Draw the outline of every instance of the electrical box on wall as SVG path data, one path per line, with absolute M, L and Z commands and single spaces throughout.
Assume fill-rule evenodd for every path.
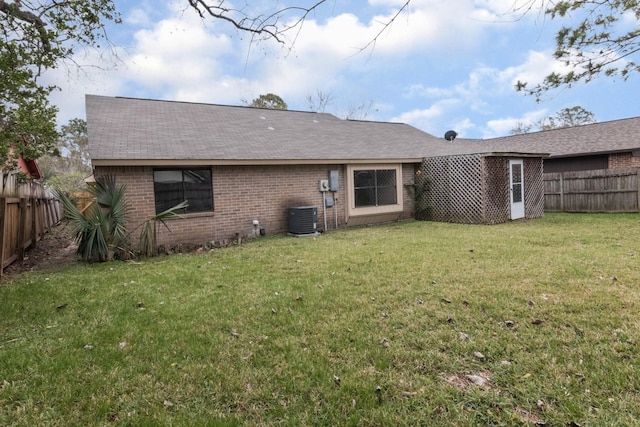
M 329 173 L 329 191 L 333 192 L 337 192 L 339 187 L 339 171 L 337 170 L 330 170 Z
M 325 198 L 325 207 L 333 207 L 335 203 L 333 197 L 328 196 L 330 197 Z
M 319 191 L 324 192 L 330 191 L 329 190 L 329 180 L 320 180 L 319 183 Z

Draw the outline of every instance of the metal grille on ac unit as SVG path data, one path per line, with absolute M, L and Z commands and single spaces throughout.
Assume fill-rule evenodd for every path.
M 301 206 L 299 207 L 292 207 L 288 208 L 288 233 L 294 235 L 300 235 L 317 234 L 317 208 L 313 206 Z

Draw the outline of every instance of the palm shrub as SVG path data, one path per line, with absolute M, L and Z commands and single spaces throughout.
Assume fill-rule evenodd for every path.
M 157 226 L 160 222 L 167 230 L 171 231 L 165 221 L 167 219 L 179 216 L 178 212 L 186 208 L 188 204 L 186 200 L 179 204 L 160 213 L 153 217 L 146 220 L 142 225 L 139 242 L 139 249 L 142 256 L 151 257 L 157 255 L 158 251 L 157 238 Z
M 125 223 L 125 216 L 127 208 L 125 197 L 126 185 L 117 186 L 114 175 L 97 177 L 95 185 L 89 186 L 88 190 L 95 198 L 95 203 L 91 204 L 84 212 L 80 211 L 70 197 L 62 191 L 57 191 L 56 195 L 63 204 L 65 215 L 73 225 L 73 236 L 78 244 L 77 255 L 85 261 L 95 261 L 102 262 L 112 260 L 117 252 L 121 256 L 127 255 L 128 239 Z

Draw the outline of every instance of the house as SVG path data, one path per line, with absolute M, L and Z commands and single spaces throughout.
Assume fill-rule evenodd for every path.
M 27 179 L 32 180 L 37 180 L 42 178 L 41 172 L 35 160 L 29 160 L 25 159 L 21 156 L 17 160 L 18 166 L 18 170 L 25 175 Z
M 517 151 L 525 149 L 548 152 L 550 156 L 544 160 L 544 183 L 545 211 L 576 212 L 640 212 L 640 206 L 640 117 L 596 123 L 479 141 L 473 140 L 468 144 L 479 144 L 493 150 L 512 150 Z
M 1 179 L 0 186 L 0 196 L 19 197 L 28 197 L 33 195 L 33 185 L 27 185 L 21 184 L 21 180 L 23 179 L 32 184 L 34 180 L 42 179 L 42 176 L 36 160 L 25 159 L 21 154 L 17 159 L 14 159 L 15 164 L 11 164 L 10 170 L 6 171 L 0 169 L 0 175 Z
M 483 146 L 496 150 L 531 150 L 549 153 L 549 158 L 544 160 L 544 172 L 564 172 L 619 168 L 640 166 L 640 117 L 631 118 L 583 125 L 510 136 L 479 141 Z
M 417 208 L 424 213 L 423 218 L 461 222 L 495 223 L 523 217 L 532 218 L 542 216 L 542 154 L 493 151 L 479 144 L 464 144 L 435 137 L 405 124 L 342 120 L 330 114 L 87 95 L 86 100 L 89 147 L 95 176 L 114 175 L 118 183 L 127 185 L 130 228 L 186 199 L 190 203 L 181 218 L 170 221 L 171 233 L 161 227 L 158 242 L 163 244 L 224 242 L 234 238 L 269 233 L 311 234 L 292 229 L 292 219 L 303 215 L 302 228 L 329 230 L 346 226 L 366 225 L 412 218 Z M 414 191 L 424 182 L 436 192 Z

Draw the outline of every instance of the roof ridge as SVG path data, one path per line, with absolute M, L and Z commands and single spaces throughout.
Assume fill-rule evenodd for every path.
M 242 105 L 237 105 L 223 104 L 207 102 L 191 101 L 169 100 L 149 98 L 118 96 L 110 96 L 90 94 L 86 94 L 86 97 L 97 97 L 111 99 L 130 100 L 134 101 L 157 102 L 179 104 L 197 105 L 219 107 L 229 108 L 248 109 L 265 111 L 284 112 L 308 114 L 314 114 L 331 116 L 343 120 L 336 116 L 330 113 L 300 110 L 295 110 L 287 109 L 285 110 L 260 107 L 254 107 Z
M 501 140 L 501 139 L 519 137 L 537 135 L 545 133 L 556 132 L 563 132 L 575 130 L 579 128 L 584 128 L 594 126 L 598 126 L 609 125 L 622 122 L 634 120 L 640 120 L 640 116 L 631 117 L 604 121 L 599 121 L 571 126 L 560 127 L 556 128 L 539 130 L 520 134 L 515 134 L 499 136 L 485 139 L 481 139 L 484 141 Z

